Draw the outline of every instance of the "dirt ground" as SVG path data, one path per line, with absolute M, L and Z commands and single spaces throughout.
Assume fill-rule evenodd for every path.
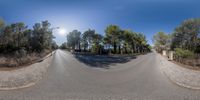
M 200 59 L 192 60 L 187 60 L 189 59 L 182 61 L 183 62 L 173 61 L 173 62 L 183 67 L 194 70 L 199 70 L 200 72 Z
M 10 70 L 14 70 L 25 67 L 26 66 L 30 65 L 34 63 L 42 61 L 42 58 L 46 56 L 46 55 L 50 53 L 50 51 L 45 51 L 41 53 L 35 53 L 27 54 L 26 56 L 19 58 L 15 57 L 12 55 L 8 55 L 0 54 L 0 70 L 8 71 Z

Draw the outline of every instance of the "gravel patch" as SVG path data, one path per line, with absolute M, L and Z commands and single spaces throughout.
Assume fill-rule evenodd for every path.
M 0 90 L 9 90 L 23 88 L 28 87 L 33 85 L 43 77 L 46 72 L 49 65 L 52 59 L 52 57 L 51 54 L 48 55 L 42 59 L 45 59 L 41 62 L 36 63 L 31 65 L 27 67 L 21 68 L 16 70 L 6 71 L 0 71 Z
M 157 56 L 160 61 L 161 66 L 160 64 L 161 69 L 168 78 L 173 82 L 181 86 L 192 89 L 200 89 L 200 71 L 188 69 L 169 61 L 165 58 L 160 55 L 157 55 Z

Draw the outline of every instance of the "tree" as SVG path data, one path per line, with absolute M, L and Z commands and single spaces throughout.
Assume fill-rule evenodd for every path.
M 83 43 L 84 51 L 86 51 L 86 48 L 89 49 L 89 52 L 92 46 L 93 38 L 95 34 L 95 30 L 88 29 L 88 30 L 83 33 L 82 39 Z
M 124 39 L 124 43 L 123 48 L 124 46 L 125 53 L 131 53 L 129 52 L 134 53 L 140 53 L 149 52 L 150 50 L 149 45 L 147 43 L 146 36 L 145 38 L 144 34 L 140 33 L 137 33 L 130 30 L 125 30 L 123 31 Z
M 145 35 L 141 33 L 138 33 L 138 38 L 139 48 L 139 52 L 143 53 L 144 52 L 145 52 L 147 42 L 146 39 Z
M 51 24 L 47 21 L 42 21 L 42 23 L 37 23 L 33 26 L 33 30 L 31 42 L 31 47 L 32 45 L 33 49 L 40 52 L 44 50 L 45 49 L 51 49 L 52 42 L 54 37 L 52 33 L 52 28 L 50 28 Z
M 103 40 L 103 36 L 99 34 L 97 34 L 97 33 L 93 35 L 93 42 L 92 49 L 94 50 L 91 50 L 95 53 L 100 54 L 102 49 L 102 45 L 100 44 L 104 41 L 101 40 Z
M 172 35 L 172 43 L 171 47 L 172 49 L 179 48 L 185 49 L 188 50 L 195 52 L 199 52 L 200 43 L 199 39 L 200 41 L 200 18 L 195 18 L 197 19 L 191 19 L 184 21 L 181 25 L 176 28 L 175 27 L 175 31 Z
M 108 37 L 104 37 L 103 40 L 104 48 L 105 46 L 106 50 L 110 51 L 108 52 L 111 53 L 111 43 L 112 43 L 110 39 Z
M 78 48 L 80 50 L 81 50 L 80 46 L 81 38 L 81 32 L 77 30 L 73 30 L 71 33 L 70 31 L 68 35 L 67 33 L 67 41 L 68 47 L 69 47 L 74 50 Z
M 21 52 L 21 51 L 30 53 L 35 51 L 40 52 L 46 49 L 51 49 L 53 48 L 52 44 L 53 45 L 55 46 L 55 42 L 53 42 L 53 37 L 54 39 L 52 32 L 52 28 L 50 28 L 50 24 L 51 25 L 48 21 L 43 21 L 40 23 L 36 23 L 33 27 L 33 29 L 28 29 L 28 27 L 22 22 L 13 23 L 9 25 L 5 25 L 3 21 L 4 20 L 0 20 L 0 52 L 7 53 L 12 53 L 17 54 Z
M 132 53 L 136 52 L 136 42 L 137 44 L 136 37 L 136 33 L 131 31 L 132 30 L 125 30 L 123 31 L 124 37 L 125 44 L 124 42 L 125 48 L 125 53 L 127 53 L 127 48 L 129 44 L 131 47 L 131 51 Z
M 51 27 L 50 29 L 51 24 L 46 20 L 47 21 L 42 21 L 41 26 L 42 26 L 40 32 L 41 30 L 42 35 L 41 40 L 42 46 L 43 44 L 44 49 L 51 49 L 51 45 L 53 41 L 53 38 L 56 38 L 53 36 L 52 29 Z
M 60 48 L 63 49 L 68 49 L 67 44 L 67 42 L 63 42 L 65 43 L 61 44 Z
M 18 50 L 24 47 L 27 41 L 25 40 L 27 40 L 25 36 L 24 37 L 24 32 L 27 28 L 24 23 L 20 22 L 18 23 L 14 23 L 10 25 L 4 26 L 4 28 L 2 28 L 1 33 L 1 47 L 5 50 L 2 50 L 8 52 Z
M 0 18 L 0 37 L 1 35 L 2 36 L 2 32 L 5 26 L 5 24 L 4 20 Z M 1 37 L 1 38 L 2 38 L 2 37 Z
M 2 39 L 2 35 L 4 27 L 5 27 L 5 23 L 3 19 L 0 18 L 0 39 Z
M 106 28 L 105 32 L 106 34 L 106 38 L 110 39 L 111 40 L 111 44 L 113 47 L 113 49 L 114 51 L 113 50 L 114 54 L 115 54 L 117 50 L 117 44 L 119 41 L 119 37 L 121 32 L 121 28 L 120 30 L 119 26 L 115 25 L 110 25 Z
M 54 50 L 58 49 L 59 47 L 55 41 L 52 41 L 51 47 L 52 46 L 51 48 Z
M 5 24 L 4 20 L 0 18 L 0 28 L 2 31 L 2 27 L 3 28 Z
M 4 44 L 4 40 L 3 31 L 5 30 L 3 30 L 5 26 L 5 24 L 4 20 L 0 18 L 0 53 L 2 51 Z
M 25 46 L 25 44 L 27 41 L 26 37 L 24 36 L 24 32 L 27 28 L 27 26 L 22 22 L 18 22 L 20 23 L 11 24 L 12 32 L 13 32 L 14 46 L 16 49 L 20 49 L 20 48 Z
M 117 53 L 117 50 L 116 49 L 118 45 L 118 53 L 137 53 L 135 52 L 141 53 L 145 52 L 150 51 L 149 46 L 147 43 L 146 37 L 141 33 L 137 33 L 130 30 L 123 30 L 118 27 L 119 26 L 113 25 L 111 25 L 107 27 L 105 31 L 106 33 L 104 40 L 104 44 L 108 45 L 112 45 L 114 52 L 115 53 Z M 110 49 L 110 46 L 109 47 Z
M 160 52 L 165 49 L 165 50 L 169 49 L 170 41 L 170 35 L 166 34 L 163 32 L 159 32 L 153 36 L 153 39 L 155 40 L 153 40 L 155 48 Z
M 27 51 L 31 52 L 33 48 L 31 44 L 31 42 L 33 42 L 35 41 L 31 38 L 33 38 L 32 33 L 33 35 L 33 30 L 29 29 L 28 29 L 24 31 L 24 40 L 27 42 L 24 42 L 24 45 Z

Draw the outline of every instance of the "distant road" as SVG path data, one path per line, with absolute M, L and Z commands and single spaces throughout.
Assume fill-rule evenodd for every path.
M 17 90 L 7 91 L 0 91 L 0 100 L 56 100 L 79 99 L 88 100 L 101 99 L 105 100 L 114 99 L 121 100 L 125 99 L 132 100 L 200 100 L 200 90 L 194 90 L 183 88 L 169 81 L 167 77 L 161 72 L 160 67 L 159 56 L 155 53 L 151 53 L 134 58 L 124 58 L 116 57 L 96 56 L 92 57 L 77 55 L 79 56 L 74 56 L 70 53 L 65 51 L 57 50 L 54 55 L 53 60 L 45 77 L 35 85 L 31 87 Z M 94 61 L 99 61 L 99 63 Z

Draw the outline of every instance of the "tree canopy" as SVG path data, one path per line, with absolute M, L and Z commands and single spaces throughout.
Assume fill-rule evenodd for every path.
M 160 32 L 156 33 L 153 37 L 154 45 L 156 49 L 160 52 L 165 49 L 166 51 L 168 49 L 169 51 L 170 47 L 170 43 L 171 39 L 170 38 L 170 34 L 167 34 L 163 32 Z
M 181 48 L 192 51 L 196 52 L 200 52 L 200 25 L 200 18 L 196 18 L 198 19 L 190 19 L 183 22 L 180 26 L 176 27 L 174 33 L 172 35 L 172 49 L 177 48 Z
M 77 30 L 73 30 L 73 31 L 68 33 L 67 36 L 67 43 L 68 47 L 72 48 L 73 50 L 78 48 L 80 51 L 81 34 L 81 32 Z
M 186 20 L 180 25 L 176 27 L 173 33 L 168 35 L 163 32 L 159 32 L 155 35 L 154 36 L 154 43 L 155 47 L 159 48 L 160 49 L 164 49 L 168 48 L 172 50 L 175 50 L 176 48 L 180 48 L 186 51 L 188 50 L 195 53 L 200 53 L 200 18 L 194 18 L 196 19 L 192 19 Z M 179 51 L 181 50 L 179 49 L 178 49 Z
M 56 44 L 53 40 L 54 37 L 52 33 L 52 29 L 50 26 L 52 25 L 47 21 L 43 21 L 40 23 L 36 23 L 33 27 L 33 29 L 28 29 L 28 26 L 26 25 L 22 22 L 14 23 L 7 25 L 5 24 L 3 20 L 0 20 L 0 53 L 4 53 L 17 52 L 23 49 L 24 50 L 30 52 L 41 52 L 46 49 L 52 49 L 53 47 L 52 45 L 56 46 Z
M 67 41 L 68 47 L 74 50 L 78 50 L 77 49 L 80 51 L 82 50 L 85 52 L 87 51 L 100 54 L 101 52 L 106 51 L 114 54 L 131 53 L 142 53 L 150 51 L 149 45 L 147 43 L 146 37 L 141 33 L 137 33 L 130 30 L 124 30 L 119 27 L 120 26 L 114 25 L 109 25 L 105 30 L 105 36 L 102 36 L 102 35 L 95 32 L 95 30 L 89 29 L 84 32 L 83 33 L 83 34 L 77 30 L 70 32 L 67 36 Z M 77 48 L 74 47 L 78 46 L 78 48 Z

